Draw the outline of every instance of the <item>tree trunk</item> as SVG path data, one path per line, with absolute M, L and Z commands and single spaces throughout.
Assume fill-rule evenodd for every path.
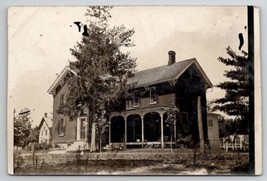
M 96 151 L 96 123 L 94 122 L 92 123 L 91 134 L 91 147 L 90 151 L 92 152 Z
M 89 114 L 89 127 L 88 134 L 89 132 L 88 143 L 90 140 L 90 151 L 92 152 L 97 151 L 99 150 L 101 146 L 99 142 L 100 142 L 101 131 L 99 125 L 99 118 L 97 118 L 97 113 L 99 109 L 97 106 L 97 101 L 96 99 L 97 95 L 95 94 L 96 90 L 94 90 L 92 94 L 96 96 L 93 96 L 91 101 L 89 105 L 89 109 L 90 109 L 88 116 Z

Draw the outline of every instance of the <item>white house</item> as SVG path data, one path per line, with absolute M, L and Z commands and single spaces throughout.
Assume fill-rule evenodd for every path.
M 49 143 L 51 142 L 52 134 L 51 136 L 52 122 L 52 118 L 47 116 L 47 113 L 45 113 L 44 116 L 41 121 L 39 125 L 39 143 Z

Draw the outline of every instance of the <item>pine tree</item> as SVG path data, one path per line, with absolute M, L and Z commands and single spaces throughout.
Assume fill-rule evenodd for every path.
M 212 102 L 216 104 L 213 109 L 215 110 L 219 110 L 231 116 L 236 116 L 236 120 L 242 121 L 239 127 L 239 132 L 247 133 L 248 125 L 249 120 L 248 119 L 249 110 L 248 106 L 249 102 L 249 84 L 248 77 L 249 79 L 248 68 L 248 54 L 242 50 L 242 55 L 239 55 L 235 52 L 228 46 L 226 49 L 229 58 L 218 57 L 218 60 L 224 64 L 230 67 L 230 70 L 226 70 L 224 76 L 231 80 L 228 80 L 217 85 L 217 87 L 222 88 L 226 92 L 224 97 L 217 99 Z
M 134 33 L 133 29 L 128 29 L 123 25 L 119 26 L 109 27 L 108 20 L 111 16 L 109 10 L 112 8 L 108 7 L 93 6 L 88 9 L 85 15 L 89 18 L 88 36 L 83 36 L 81 42 L 78 42 L 76 46 L 70 50 L 76 60 L 69 63 L 70 68 L 78 73 L 70 78 L 68 82 L 69 86 L 69 92 L 65 106 L 59 108 L 58 112 L 61 113 L 70 115 L 72 117 L 77 117 L 84 108 L 89 108 L 89 128 L 92 129 L 92 122 L 100 126 L 99 119 L 98 118 L 102 116 L 103 109 L 108 113 L 112 110 L 112 107 L 119 104 L 119 99 L 121 95 L 125 90 L 127 78 L 135 71 L 136 63 L 134 58 L 131 58 L 129 52 L 123 52 L 121 50 L 135 45 L 132 42 L 131 37 Z M 91 140 L 91 147 L 94 147 L 94 140 Z M 94 151 L 96 148 L 90 148 Z

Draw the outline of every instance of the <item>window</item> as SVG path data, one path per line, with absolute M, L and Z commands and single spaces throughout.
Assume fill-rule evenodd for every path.
M 141 100 L 139 96 L 137 95 L 139 94 L 134 94 L 132 100 L 132 105 L 133 107 L 137 107 L 141 105 Z
M 62 105 L 66 103 L 66 95 L 65 94 L 61 94 L 60 97 L 60 105 Z
M 86 118 L 80 118 L 80 139 L 85 139 L 86 135 L 86 132 L 85 134 L 87 123 Z
M 45 130 L 45 135 L 47 135 L 47 130 Z
M 58 128 L 57 132 L 58 130 L 58 135 L 60 136 L 64 136 L 65 134 L 65 127 L 66 127 L 65 123 L 65 119 L 61 118 L 62 119 L 59 119 L 58 124 Z
M 208 127 L 213 127 L 213 121 L 214 120 L 210 119 L 208 121 Z
M 152 104 L 158 103 L 158 96 L 156 92 L 156 88 L 154 87 L 150 89 L 150 99 L 149 103 Z

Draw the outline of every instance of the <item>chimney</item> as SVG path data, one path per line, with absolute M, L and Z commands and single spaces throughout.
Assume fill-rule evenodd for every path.
M 174 64 L 176 60 L 175 59 L 175 55 L 176 55 L 175 51 L 170 50 L 168 53 L 169 57 L 168 65 L 170 65 Z
M 44 113 L 44 117 L 47 118 L 47 113 Z

